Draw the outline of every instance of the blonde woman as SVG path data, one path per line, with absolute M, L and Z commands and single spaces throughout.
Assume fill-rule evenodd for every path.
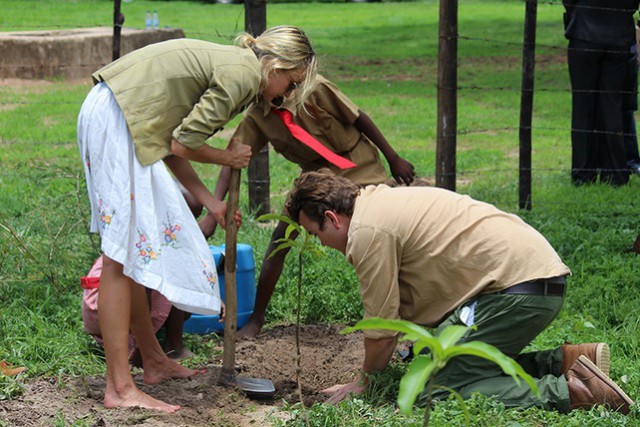
M 100 233 L 104 263 L 100 280 L 99 321 L 104 340 L 107 374 L 104 402 L 106 407 L 142 407 L 168 412 L 175 412 L 179 407 L 154 398 L 136 388 L 129 370 L 127 338 L 131 329 L 138 343 L 144 369 L 143 382 L 153 384 L 171 378 L 186 378 L 198 372 L 183 367 L 166 356 L 153 333 L 146 296 L 145 287 L 159 291 L 178 308 L 192 313 L 217 314 L 221 309 L 215 266 L 206 241 L 169 171 L 221 225 L 225 223 L 226 203 L 216 200 L 199 178 L 190 161 L 218 164 L 239 168 L 248 166 L 251 154 L 250 148 L 241 144 L 232 145 L 229 149 L 219 149 L 206 145 L 205 141 L 256 99 L 270 100 L 298 87 L 303 98 L 313 83 L 317 69 L 316 58 L 308 37 L 297 27 L 281 26 L 272 28 L 255 38 L 247 34 L 239 35 L 234 46 L 220 45 L 199 40 L 181 39 L 154 44 L 130 53 L 93 74 L 95 85 L 84 102 L 78 119 L 78 143 L 84 165 L 92 215 L 91 230 Z M 236 211 L 235 219 L 240 225 L 241 215 Z

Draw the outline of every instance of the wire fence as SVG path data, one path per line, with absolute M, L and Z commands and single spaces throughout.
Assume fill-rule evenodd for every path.
M 622 132 L 599 129 L 580 129 L 571 127 L 571 97 L 577 94 L 622 94 L 628 96 L 637 96 L 637 90 L 608 91 L 604 89 L 572 90 L 566 64 L 569 48 L 566 40 L 561 43 L 535 42 L 536 64 L 535 85 L 532 91 L 534 98 L 534 117 L 531 126 L 522 126 L 518 123 L 520 98 L 524 90 L 521 83 L 523 38 L 521 33 L 510 31 L 511 38 L 501 38 L 500 32 L 494 31 L 491 35 L 468 33 L 462 25 L 457 38 L 460 51 L 465 52 L 458 58 L 459 76 L 455 90 L 458 98 L 458 126 L 456 130 L 458 149 L 456 175 L 463 184 L 480 188 L 496 199 L 488 201 L 513 207 L 513 200 L 517 200 L 517 177 L 524 170 L 532 173 L 534 184 L 534 205 L 543 206 L 572 203 L 579 207 L 580 199 L 557 201 L 554 192 L 538 195 L 540 187 L 552 182 L 560 186 L 570 186 L 571 134 L 587 133 L 600 137 L 610 135 L 633 137 L 636 133 L 624 130 Z M 20 93 L 4 93 L 0 101 L 0 113 L 19 108 L 54 106 L 78 108 L 83 98 L 75 94 L 63 95 L 51 98 L 28 99 Z M 111 16 L 106 16 L 84 27 L 62 23 L 55 25 L 1 25 L 0 31 L 8 32 L 64 30 L 73 30 L 111 25 Z M 524 169 L 518 166 L 518 132 L 528 131 L 533 134 L 533 166 Z M 110 57 L 100 62 L 83 62 L 76 64 L 41 64 L 40 67 L 50 69 L 54 74 L 63 75 L 68 68 L 81 68 L 87 75 L 109 62 Z M 236 33 L 207 32 L 191 32 L 186 36 L 196 38 L 233 40 Z M 535 3 L 541 7 L 558 8 L 557 19 L 562 20 L 561 10 L 563 6 L 560 1 L 521 0 L 524 20 L 524 4 Z M 0 75 L 9 70 L 18 73 L 30 71 L 29 65 L 0 65 Z M 504 152 L 504 148 L 487 149 L 494 141 L 510 141 L 511 152 Z M 438 90 L 436 78 L 426 75 L 422 75 L 430 91 Z M 554 105 L 554 111 L 560 111 L 560 117 L 545 117 L 545 107 Z M 485 58 L 467 54 L 479 44 Z M 495 156 L 495 161 L 483 162 L 474 160 L 474 154 L 484 158 Z M 424 176 L 433 174 L 433 166 L 422 167 Z M 0 141 L 9 141 L 15 137 L 0 132 Z M 632 177 L 630 187 L 637 189 L 639 179 Z M 425 63 L 433 63 L 438 59 L 434 56 L 424 58 Z M 585 51 L 609 53 L 608 50 L 581 49 Z M 410 149 L 405 154 L 410 160 L 414 150 Z M 483 72 L 476 74 L 472 71 L 476 66 Z M 562 31 L 561 20 L 555 29 Z M 590 9 L 615 10 L 604 7 Z M 488 184 L 496 189 L 485 188 Z

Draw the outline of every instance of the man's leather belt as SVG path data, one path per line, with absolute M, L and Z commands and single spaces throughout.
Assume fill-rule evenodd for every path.
M 527 295 L 550 296 L 564 296 L 566 282 L 564 277 L 553 277 L 555 278 L 541 279 L 520 283 L 498 292 L 498 294 Z

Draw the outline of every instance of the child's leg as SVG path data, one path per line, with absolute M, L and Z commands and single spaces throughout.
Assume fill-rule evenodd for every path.
M 289 248 L 279 251 L 271 256 L 273 250 L 278 245 L 277 241 L 285 236 L 287 225 L 284 221 L 280 221 L 273 232 L 266 252 L 265 253 L 258 281 L 255 303 L 252 314 L 246 324 L 237 332 L 237 339 L 255 338 L 260 331 L 264 323 L 266 310 L 282 271 Z M 290 239 L 296 239 L 298 234 L 294 232 L 290 234 Z
M 147 295 L 144 287 L 140 285 L 132 286 L 131 299 L 131 329 L 135 337 L 141 354 L 144 373 L 144 382 L 150 384 L 158 383 L 170 378 L 187 378 L 200 372 L 198 371 L 186 368 L 167 357 L 160 345 L 155 334 L 149 311 L 149 305 L 147 301 Z
M 166 342 L 164 348 L 165 353 L 171 358 L 176 360 L 180 360 L 187 357 L 193 356 L 192 352 L 184 348 L 183 341 L 183 330 L 184 322 L 189 314 L 175 307 L 172 307 L 164 325 L 166 329 Z
M 107 381 L 104 401 L 105 407 L 141 407 L 160 410 L 171 413 L 180 408 L 176 405 L 171 405 L 153 398 L 139 390 L 135 385 L 129 369 L 128 356 L 128 340 L 131 314 L 132 288 L 142 288 L 123 274 L 122 265 L 105 256 L 100 282 L 99 303 L 98 313 L 100 326 L 104 341 L 105 355 L 107 367 Z

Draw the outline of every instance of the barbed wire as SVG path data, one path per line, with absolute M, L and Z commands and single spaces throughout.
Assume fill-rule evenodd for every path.
M 544 131 L 565 132 L 571 132 L 601 135 L 613 135 L 627 137 L 632 137 L 637 135 L 634 133 L 617 132 L 591 129 L 589 130 L 585 129 L 563 128 L 550 127 L 544 126 L 519 126 L 517 127 L 511 127 L 489 128 L 469 130 L 459 130 L 455 135 L 469 135 L 481 133 L 487 133 L 500 131 L 507 132 L 514 132 L 524 130 L 534 131 L 533 130 L 539 131 L 544 130 Z
M 45 30 L 58 29 L 85 29 L 99 27 L 113 27 L 113 21 L 104 23 L 104 22 L 87 25 L 65 24 L 51 24 L 43 25 L 35 24 L 31 25 L 15 24 L 7 25 L 9 24 L 1 24 L 0 29 L 14 29 L 36 28 Z
M 499 175 L 516 177 L 516 180 L 511 180 L 498 188 L 517 187 L 517 179 L 518 169 L 503 167 L 472 169 L 466 169 L 458 167 L 455 174 L 444 174 L 445 177 L 455 176 L 461 185 L 467 185 L 472 186 L 476 183 L 482 183 L 482 176 L 489 175 L 494 176 Z M 541 191 L 534 190 L 534 196 L 533 204 L 538 207 L 547 207 L 558 208 L 563 210 L 584 209 L 584 200 L 568 198 L 559 199 L 552 195 L 539 194 Z M 608 205 L 606 210 L 594 210 L 591 214 L 603 217 L 619 217 L 619 211 L 628 211 L 636 205 L 635 201 L 622 199 L 612 200 L 608 199 L 600 203 Z M 555 180 L 562 176 L 567 176 L 563 180 L 569 181 L 568 169 L 559 167 L 536 167 L 523 170 L 527 172 L 542 172 L 546 178 L 551 176 Z M 41 175 L 36 178 L 30 177 L 24 177 L 30 180 L 44 183 L 48 180 L 63 180 L 74 181 L 74 176 L 61 176 L 53 172 L 50 176 L 45 174 Z M 515 191 L 510 194 L 503 193 L 501 197 L 494 202 L 497 204 L 507 205 L 517 203 L 517 195 Z M 77 194 L 62 194 L 47 200 L 49 204 L 55 201 L 62 203 L 74 198 Z M 20 168 L 4 167 L 0 176 L 7 176 L 8 172 L 20 173 Z M 25 215 L 37 214 L 38 208 L 31 211 L 24 211 Z M 78 192 L 82 196 L 85 192 L 80 188 Z M 616 172 L 610 168 L 603 171 Z M 590 201 L 591 205 L 597 204 L 597 201 Z M 534 180 L 541 179 L 539 174 L 537 179 L 534 174 Z M 597 184 L 592 185 L 595 189 Z
M 553 50 L 559 50 L 566 53 L 571 52 L 609 53 L 622 54 L 628 54 L 630 50 L 625 50 L 622 47 L 618 49 L 598 48 L 582 48 L 570 47 L 567 45 L 563 45 L 563 46 L 547 44 L 536 42 L 535 46 L 536 49 L 543 48 Z M 486 37 L 480 37 L 461 35 L 456 36 L 458 37 L 449 37 L 449 39 L 456 38 L 459 40 L 476 41 L 498 45 L 507 46 L 512 46 L 521 50 L 523 46 L 523 42 L 513 42 L 488 38 Z
M 556 127 L 535 124 L 531 126 L 507 126 L 480 128 L 458 128 L 456 136 L 470 137 L 490 133 L 514 133 L 524 131 L 544 133 L 556 133 L 566 135 L 566 143 L 560 147 L 552 146 L 537 147 L 534 140 L 534 153 L 547 152 L 560 152 L 569 153 L 571 149 L 570 133 L 592 134 L 602 136 L 613 135 L 633 138 L 633 133 L 615 132 L 593 129 L 577 129 L 570 127 Z M 460 84 L 454 89 L 458 92 L 491 91 L 499 92 L 504 91 L 519 93 L 525 92 L 580 94 L 610 94 L 637 95 L 637 91 L 619 90 L 591 89 L 587 90 L 545 86 L 536 81 L 533 89 L 524 89 L 520 86 L 500 85 Z M 515 175 L 521 172 L 547 174 L 563 174 L 569 176 L 569 167 L 535 167 L 525 168 L 508 166 L 457 170 L 455 175 L 462 179 L 489 174 Z M 4 70 L 16 73 L 33 74 L 46 71 L 62 74 L 66 71 L 74 69 L 95 71 L 111 61 L 97 63 L 62 64 L 33 67 L 21 65 L 0 65 L 0 76 Z M 561 45 L 535 42 L 536 52 L 544 51 L 543 55 L 537 55 L 536 61 L 553 51 L 565 56 L 572 52 L 628 54 L 628 51 L 619 49 L 577 48 Z M 17 100 L 3 99 L 0 103 L 0 111 L 17 107 L 51 105 L 67 105 L 80 106 L 83 100 L 59 100 L 55 101 L 35 100 L 24 100 L 25 94 L 12 94 Z M 505 40 L 467 34 L 460 34 L 455 37 L 462 43 L 482 43 L 500 47 L 511 48 L 520 52 L 523 48 L 523 41 Z M 35 25 L 3 25 L 0 29 L 27 29 L 31 31 L 50 30 L 80 29 L 112 26 L 112 22 L 102 23 L 80 26 L 69 24 Z M 233 39 L 236 34 L 224 34 L 216 30 L 215 32 L 190 32 L 187 36 L 192 37 Z M 569 201 L 533 200 L 535 205 L 552 205 L 565 206 Z M 536 3 L 562 7 L 562 1 L 521 0 L 522 3 Z M 602 7 L 574 6 L 605 11 L 620 11 L 615 8 Z M 520 65 L 521 58 L 519 54 L 513 61 L 515 65 Z M 12 141 L 0 137 L 0 143 L 11 143 Z M 593 172 L 614 172 L 609 169 L 600 169 Z M 502 49 L 496 56 L 504 56 L 506 50 Z M 505 162 L 516 162 L 518 157 L 514 157 Z M 505 110 L 510 108 L 491 107 L 495 110 Z M 461 62 L 473 58 L 464 57 Z M 565 84 L 570 84 L 569 75 Z M 546 56 L 552 60 L 555 56 Z M 434 78 L 434 87 L 438 86 Z M 91 81 L 87 75 L 88 84 Z

